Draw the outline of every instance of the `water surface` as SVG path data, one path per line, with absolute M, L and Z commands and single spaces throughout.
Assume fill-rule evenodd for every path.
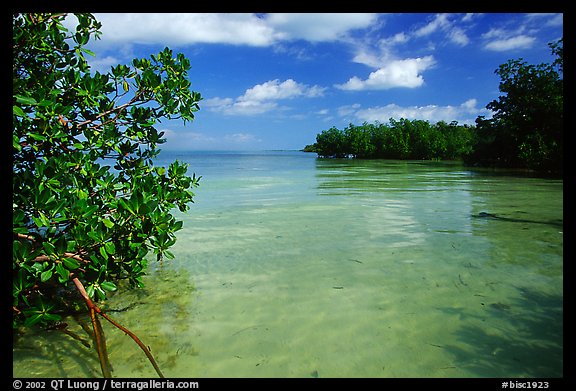
M 167 377 L 563 377 L 563 181 L 473 170 L 454 163 L 437 162 L 318 159 L 314 155 L 296 152 L 162 153 L 159 166 L 175 159 L 191 163 L 190 170 L 203 177 L 189 214 L 177 214 L 185 222 L 173 249 L 176 259 L 159 264 L 152 262 L 145 289 L 118 294 L 106 303 L 110 315 L 136 333 L 150 348 Z M 69 377 L 101 376 L 96 354 L 65 334 L 51 332 L 15 338 L 13 354 L 14 376 Z M 130 337 L 104 323 L 114 377 L 155 377 L 154 370 Z M 70 329 L 82 334 L 81 328 L 72 319 Z

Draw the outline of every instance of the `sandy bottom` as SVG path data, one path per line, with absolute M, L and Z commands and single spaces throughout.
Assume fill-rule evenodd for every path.
M 546 223 L 561 216 L 561 191 L 521 199 L 511 194 L 486 196 L 482 189 L 495 183 L 440 191 L 400 192 L 385 196 L 368 192 L 349 196 L 327 195 L 298 200 L 264 185 L 270 179 L 262 178 L 259 186 L 242 188 L 247 193 L 227 208 L 207 208 L 183 217 L 185 225 L 174 248 L 176 259 L 151 266 L 145 289 L 115 295 L 106 304 L 107 309 L 130 309 L 108 314 L 136 333 L 152 352 L 167 377 L 203 378 L 243 377 L 563 377 L 563 307 L 562 227 Z M 100 370 L 95 352 L 66 335 L 55 332 L 28 333 L 15 339 L 13 353 L 13 377 L 99 377 Z M 114 377 L 155 377 L 155 372 L 132 339 L 103 321 Z M 495 221 L 470 217 L 483 210 L 496 210 L 508 217 L 526 221 Z M 70 320 L 70 329 L 88 339 L 76 321 Z M 540 202 L 548 207 L 532 208 Z M 283 181 L 282 190 L 292 185 Z

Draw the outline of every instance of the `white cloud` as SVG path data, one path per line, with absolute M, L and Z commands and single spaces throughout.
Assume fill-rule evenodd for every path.
M 376 69 L 380 68 L 390 61 L 396 59 L 392 54 L 392 48 L 397 45 L 403 44 L 409 41 L 411 38 L 408 34 L 401 32 L 388 38 L 380 39 L 375 46 L 376 48 L 370 46 L 370 42 L 365 40 L 354 42 L 355 54 L 352 61 L 358 63 L 363 64 Z
M 373 24 L 378 18 L 378 14 L 350 13 L 285 13 L 267 14 L 265 20 L 267 25 L 271 27 L 278 33 L 280 37 L 287 40 L 294 39 L 303 39 L 311 42 L 330 41 L 334 41 L 339 39 L 346 35 L 350 30 L 366 28 Z
M 545 26 L 563 26 L 563 13 L 532 13 L 525 16 L 530 21 L 534 21 L 540 24 L 544 23 Z
M 441 33 L 445 41 L 462 47 L 468 45 L 470 41 L 466 31 L 468 27 L 462 24 L 469 21 L 474 17 L 468 14 L 463 17 L 455 14 L 437 14 L 426 24 L 416 29 L 410 28 L 374 42 L 367 39 L 353 41 L 355 53 L 353 61 L 376 69 L 364 80 L 357 76 L 351 77 L 346 83 L 337 85 L 335 87 L 346 90 L 387 89 L 396 87 L 415 88 L 424 84 L 422 72 L 434 65 L 435 61 L 432 55 L 415 58 L 397 58 L 398 46 L 426 38 L 428 39 L 427 51 L 435 51 L 436 41 L 429 38 L 434 34 Z
M 282 41 L 300 39 L 314 42 L 339 40 L 351 30 L 368 27 L 378 19 L 378 14 L 354 14 L 330 13 L 314 14 L 310 13 L 302 14 L 293 13 L 287 14 L 266 14 L 262 16 L 248 13 L 97 13 L 95 18 L 102 23 L 103 40 L 111 44 L 125 43 L 132 44 L 159 44 L 171 46 L 179 46 L 203 43 L 257 46 L 269 46 Z
M 552 18 L 547 21 L 546 24 L 548 26 L 562 26 L 563 24 L 564 19 L 563 18 L 563 14 L 555 14 Z
M 563 14 L 549 14 L 541 13 L 539 14 L 525 14 L 519 23 L 514 24 L 508 23 L 503 26 L 505 27 L 500 26 L 492 28 L 481 36 L 484 41 L 484 49 L 494 51 L 509 51 L 519 49 L 526 49 L 530 48 L 536 43 L 539 32 L 544 28 L 548 26 L 558 26 L 563 24 Z
M 318 97 L 323 95 L 325 89 L 316 85 L 310 86 L 288 79 L 282 82 L 278 79 L 274 79 L 254 86 L 246 90 L 244 94 L 235 99 L 229 98 L 212 98 L 204 100 L 204 105 L 208 110 L 215 111 L 230 115 L 250 115 L 261 114 L 276 109 L 280 109 L 276 101 L 281 100 L 292 99 L 298 97 Z
M 278 78 L 255 86 L 245 91 L 247 92 L 237 100 L 241 101 L 258 101 L 284 99 L 293 98 L 299 96 L 310 97 L 321 96 L 323 92 L 322 88 L 318 86 L 309 87 L 303 84 L 298 83 L 291 79 L 285 81 L 281 83 Z
M 454 43 L 459 45 L 462 46 L 466 46 L 469 42 L 469 38 L 461 28 L 455 27 L 448 34 L 449 39 Z
M 373 122 L 378 121 L 384 123 L 388 122 L 390 118 L 398 119 L 402 118 L 427 120 L 431 122 L 445 121 L 448 122 L 455 120 L 461 123 L 473 124 L 478 115 L 490 116 L 490 111 L 477 107 L 477 99 L 470 99 L 457 106 L 453 106 L 449 105 L 445 106 L 432 105 L 420 106 L 401 106 L 394 104 L 389 104 L 385 106 L 377 106 L 364 109 L 360 109 L 359 105 L 355 107 L 351 106 L 346 106 L 338 113 L 342 116 L 353 114 L 355 118 L 362 122 Z
M 343 90 L 382 90 L 401 87 L 408 88 L 413 88 L 420 87 L 424 82 L 421 72 L 431 67 L 436 63 L 432 55 L 420 58 L 411 58 L 391 61 L 386 65 L 373 72 L 371 72 L 366 80 L 362 80 L 355 76 L 349 79 L 346 83 L 334 86 Z
M 239 132 L 214 135 L 215 132 L 206 133 L 190 131 L 186 129 L 181 129 L 176 131 L 171 129 L 162 129 L 167 142 L 161 146 L 161 149 L 172 150 L 204 150 L 227 149 L 233 149 L 242 148 L 248 145 L 254 145 L 263 141 L 252 133 Z
M 237 13 L 227 14 L 218 13 L 214 14 L 204 13 L 200 14 L 184 13 L 106 13 L 94 15 L 102 24 L 103 40 L 113 43 L 126 42 L 133 44 L 160 44 L 172 46 L 200 43 L 220 43 L 255 46 L 267 46 L 280 39 L 280 35 L 254 14 Z
M 437 14 L 434 19 L 424 26 L 414 31 L 413 36 L 419 38 L 428 36 L 439 31 L 443 32 L 449 41 L 460 46 L 465 46 L 469 43 L 469 39 L 465 31 L 462 27 L 457 26 L 457 22 L 449 19 L 454 15 L 447 14 L 443 14 Z M 460 20 L 463 22 L 467 22 L 472 18 L 472 14 L 467 14 Z
M 467 13 L 462 17 L 461 21 L 464 22 L 468 22 L 472 20 L 478 14 L 472 13 Z
M 437 14 L 433 20 L 424 26 L 416 30 L 414 33 L 415 37 L 420 37 L 429 35 L 435 32 L 440 29 L 445 29 L 450 24 L 448 20 L 448 14 Z
M 184 129 L 184 130 L 175 131 L 171 129 L 161 129 L 164 133 L 164 138 L 166 138 L 167 142 L 161 146 L 161 149 L 193 149 L 199 146 L 203 146 L 216 144 L 217 140 L 213 137 L 202 133 L 189 131 Z
M 535 38 L 525 35 L 520 35 L 512 37 L 500 39 L 496 39 L 486 43 L 484 47 L 489 50 L 496 51 L 507 51 L 517 49 L 522 49 L 529 48 L 535 43 Z
M 338 115 L 343 117 L 348 116 L 355 113 L 360 109 L 361 105 L 357 103 L 350 105 L 340 106 L 337 110 Z
M 101 72 L 102 73 L 106 73 L 110 71 L 110 66 L 115 66 L 121 63 L 121 60 L 120 60 L 114 56 L 109 56 L 102 58 L 96 57 L 94 58 L 87 56 L 92 70 Z
M 252 134 L 246 133 L 235 133 L 233 134 L 228 134 L 224 136 L 224 140 L 230 142 L 237 144 L 243 144 L 247 143 L 260 142 L 261 140 L 256 137 Z

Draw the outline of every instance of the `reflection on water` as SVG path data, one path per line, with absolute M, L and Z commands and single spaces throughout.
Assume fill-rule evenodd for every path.
M 471 171 L 456 163 L 317 159 L 310 154 L 287 152 L 245 153 L 201 153 L 182 154 L 176 158 L 191 163 L 191 171 L 203 177 L 190 213 L 178 216 L 185 221 L 174 249 L 176 259 L 160 265 L 153 263 L 144 290 L 123 292 L 105 303 L 112 317 L 136 333 L 150 348 L 167 377 L 562 377 L 563 285 L 562 181 Z M 95 353 L 62 333 L 25 334 L 14 341 L 14 376 L 71 377 L 99 376 L 99 367 Z M 104 322 L 114 377 L 154 377 L 154 370 L 131 339 Z M 72 331 L 82 332 L 76 322 L 70 320 Z M 167 162 L 175 156 L 164 155 Z
M 316 174 L 319 181 L 318 188 L 326 195 L 336 195 L 342 192 L 403 191 L 409 190 L 416 191 L 423 190 L 427 191 L 440 190 L 447 187 L 454 188 L 458 182 L 473 174 L 469 171 L 464 170 L 461 164 L 452 162 L 431 162 L 409 161 L 379 160 L 320 159 L 316 159 Z

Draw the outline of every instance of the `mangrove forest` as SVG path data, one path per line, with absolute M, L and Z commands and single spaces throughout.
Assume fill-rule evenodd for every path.
M 471 166 L 519 168 L 562 175 L 563 170 L 563 38 L 548 45 L 556 59 L 551 63 L 529 64 L 522 59 L 510 60 L 494 71 L 502 78 L 499 87 L 501 95 L 486 106 L 493 114 L 491 118 L 477 117 L 474 125 L 461 125 L 454 121 L 449 124 L 441 120 L 433 124 L 426 120 L 392 119 L 386 124 L 377 122 L 372 124 L 365 122 L 361 125 L 350 124 L 343 129 L 332 127 L 317 134 L 315 143 L 304 147 L 304 151 L 317 153 L 320 157 L 372 159 L 387 159 L 462 160 Z

